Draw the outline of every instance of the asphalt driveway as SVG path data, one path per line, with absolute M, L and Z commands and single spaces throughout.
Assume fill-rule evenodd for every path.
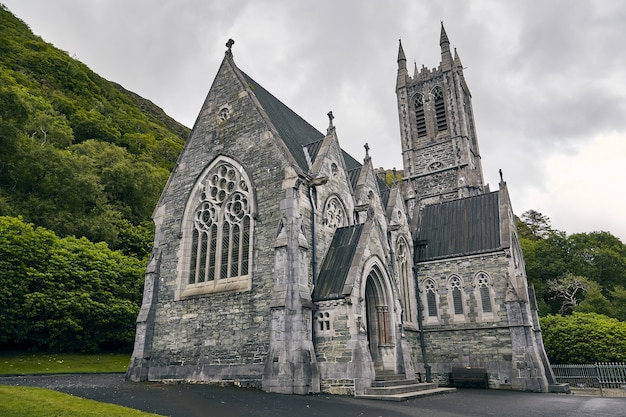
M 94 400 L 122 405 L 133 408 L 172 417 L 273 416 L 287 416 L 308 417 L 313 416 L 370 417 L 405 417 L 409 416 L 448 417 L 500 416 L 513 417 L 552 417 L 556 416 L 579 417 L 626 417 L 626 398 L 608 398 L 555 394 L 543 394 L 493 390 L 462 389 L 455 393 L 417 399 L 399 403 L 357 399 L 350 397 L 321 394 L 304 396 L 273 394 L 251 389 L 193 384 L 134 383 L 124 381 L 123 374 L 73 374 L 64 375 L 0 377 L 0 384 L 43 387 Z

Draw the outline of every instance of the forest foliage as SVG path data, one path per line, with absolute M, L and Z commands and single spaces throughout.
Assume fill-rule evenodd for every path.
M 49 230 L 23 222 L 20 218 L 0 217 L 0 309 L 0 346 L 37 348 L 43 350 L 63 352 L 93 352 L 101 350 L 130 349 L 134 335 L 134 324 L 139 308 L 145 266 L 144 261 L 110 250 L 105 242 L 93 243 L 86 239 L 70 236 L 61 238 Z
M 150 246 L 152 224 L 150 218 L 152 210 L 181 150 L 189 130 L 169 117 L 154 104 L 97 75 L 82 63 L 33 34 L 25 23 L 14 16 L 4 7 L 0 7 L 0 149 L 0 215 L 21 216 L 27 221 L 47 228 L 62 236 L 85 237 L 94 242 L 105 241 L 112 247 L 130 255 L 145 257 Z
M 134 333 L 134 324 L 141 301 L 143 274 L 152 246 L 154 230 L 151 214 L 188 135 L 189 129 L 172 119 L 153 103 L 99 76 L 79 61 L 33 34 L 26 24 L 0 4 L 0 347 L 36 348 L 45 350 L 90 352 L 105 349 L 131 349 Z
M 529 283 L 535 287 L 540 315 L 557 314 L 566 315 L 575 312 L 597 313 L 626 322 L 626 246 L 616 237 L 608 232 L 603 231 L 569 234 L 562 231 L 554 230 L 548 217 L 534 210 L 528 210 L 518 219 L 517 226 Z

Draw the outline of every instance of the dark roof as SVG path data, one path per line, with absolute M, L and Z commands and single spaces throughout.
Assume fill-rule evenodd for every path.
M 382 179 L 377 175 L 376 176 L 377 182 L 380 194 L 383 209 L 384 211 L 387 207 L 388 201 L 390 193 L 390 188 L 384 180 Z
M 499 193 L 495 192 L 443 203 L 426 206 L 421 210 L 417 236 L 417 240 L 426 243 L 425 247 L 417 247 L 418 260 L 425 260 L 443 258 L 492 251 L 501 247 L 500 236 Z
M 308 165 L 302 147 L 307 144 L 323 139 L 324 135 L 290 109 L 246 74 L 242 72 L 252 90 L 289 150 L 298 164 L 305 172 L 308 171 Z
M 351 183 L 353 190 L 356 189 L 357 184 L 359 176 L 361 171 L 361 167 L 356 167 L 358 168 L 351 169 L 348 170 L 348 174 L 349 180 Z
M 381 202 L 383 210 L 386 210 L 387 207 L 391 189 L 385 185 L 385 188 L 381 188 L 380 193 Z
M 315 161 L 323 143 L 323 139 L 309 144 L 304 146 L 307 148 L 307 149 L 312 162 Z
M 356 249 L 363 228 L 363 224 L 359 224 L 336 229 L 333 239 L 321 267 L 315 288 L 313 292 L 313 301 L 318 301 L 336 299 L 344 297 L 343 291 L 346 280 Z
M 324 135 L 266 90 L 259 84 L 242 71 L 246 81 L 252 90 L 289 150 L 302 170 L 307 172 L 309 169 L 303 147 L 323 140 Z M 348 170 L 353 169 L 361 164 L 343 150 L 344 159 Z M 321 144 L 321 142 L 309 150 L 313 162 Z

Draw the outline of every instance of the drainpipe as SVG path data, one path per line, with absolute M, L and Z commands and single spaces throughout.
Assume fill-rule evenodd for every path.
M 431 383 L 431 367 L 428 363 L 426 351 L 426 346 L 423 328 L 423 306 L 421 296 L 421 292 L 419 284 L 417 260 L 418 260 L 418 247 L 422 249 L 427 245 L 427 241 L 422 240 L 420 241 L 416 240 L 414 243 L 414 252 L 413 273 L 416 286 L 418 313 L 418 326 L 420 341 L 420 345 L 425 371 L 426 383 Z

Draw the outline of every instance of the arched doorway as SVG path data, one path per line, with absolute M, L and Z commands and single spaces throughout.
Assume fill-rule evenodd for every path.
M 393 334 L 392 317 L 390 310 L 392 310 L 389 300 L 387 288 L 381 272 L 375 265 L 367 276 L 365 288 L 365 297 L 368 341 L 371 356 L 374 363 L 374 367 L 376 371 L 395 371 L 395 351 Z

